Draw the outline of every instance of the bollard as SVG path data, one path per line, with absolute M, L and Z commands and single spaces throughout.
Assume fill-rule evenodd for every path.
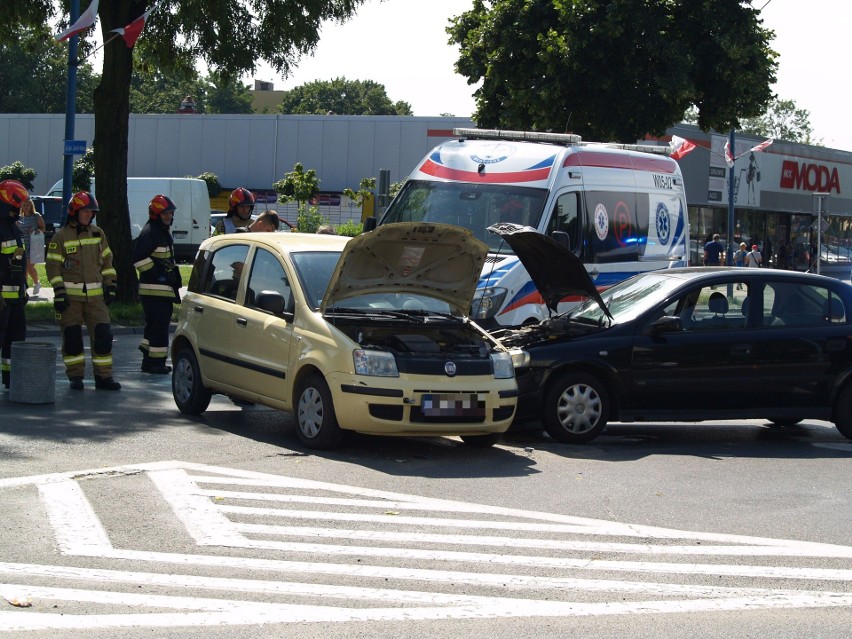
M 20 403 L 36 404 L 55 403 L 56 356 L 57 350 L 55 344 L 19 341 L 11 344 L 11 374 L 9 394 L 9 400 Z

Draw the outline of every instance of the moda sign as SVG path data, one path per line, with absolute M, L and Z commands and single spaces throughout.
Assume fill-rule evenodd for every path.
M 814 163 L 800 163 L 790 160 L 784 160 L 782 168 L 780 186 L 782 188 L 828 193 L 833 192 L 837 194 L 842 193 L 837 169 Z

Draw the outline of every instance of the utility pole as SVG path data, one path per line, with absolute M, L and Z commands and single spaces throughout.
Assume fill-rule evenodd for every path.
M 77 78 L 78 52 L 79 35 L 74 35 L 69 40 L 66 107 L 65 136 L 66 141 L 73 140 L 75 132 L 75 121 Z M 66 147 L 64 151 L 62 212 L 63 224 L 67 214 L 67 206 L 71 196 L 74 154 Z M 80 0 L 71 0 L 69 24 L 74 24 L 79 17 L 80 11 Z
M 729 167 L 728 192 L 728 205 L 726 265 L 733 266 L 733 251 L 735 215 L 734 198 L 735 163 Z M 729 145 L 731 157 L 735 157 L 735 129 L 731 128 L 729 136 Z

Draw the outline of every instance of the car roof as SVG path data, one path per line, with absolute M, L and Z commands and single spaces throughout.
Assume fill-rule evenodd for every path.
M 286 233 L 252 232 L 242 232 L 215 236 L 207 239 L 202 243 L 201 248 L 207 250 L 212 250 L 223 244 L 248 242 L 259 245 L 277 245 L 285 252 L 291 252 L 311 250 L 341 251 L 343 247 L 351 238 L 346 236 L 292 232 Z

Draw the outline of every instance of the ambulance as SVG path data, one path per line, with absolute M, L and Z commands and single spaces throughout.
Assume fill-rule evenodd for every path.
M 676 161 L 667 157 L 668 147 L 585 142 L 577 135 L 498 130 L 454 129 L 454 138 L 437 146 L 419 163 L 378 223 L 383 224 L 411 221 L 445 223 L 466 227 L 489 246 L 489 254 L 481 274 L 470 316 L 488 330 L 537 323 L 550 314 L 522 264 L 499 235 L 487 231 L 490 226 L 508 223 L 530 227 L 557 240 L 581 259 L 599 291 L 640 272 L 688 265 L 689 230 L 683 177 Z M 558 312 L 567 311 L 582 298 L 568 295 L 559 302 Z

